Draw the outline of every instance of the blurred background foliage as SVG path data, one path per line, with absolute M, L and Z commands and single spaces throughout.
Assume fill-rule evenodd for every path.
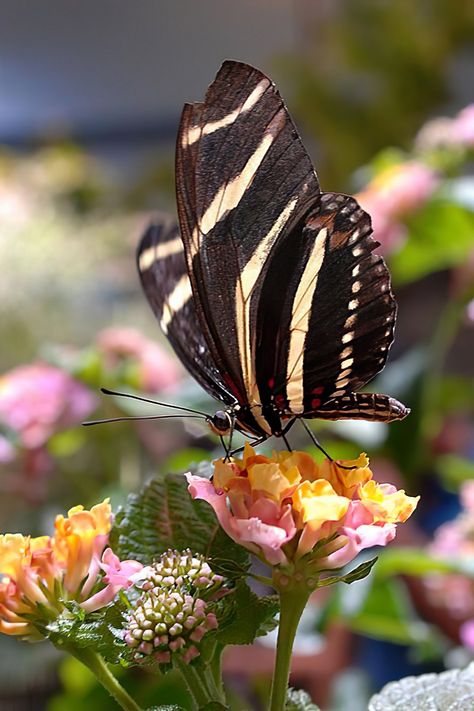
M 405 486 L 409 494 L 423 494 L 415 522 L 407 524 L 398 546 L 384 551 L 370 578 L 318 599 L 300 632 L 294 679 L 309 690 L 324 709 L 365 709 L 369 694 L 391 678 L 466 663 L 474 653 L 471 620 L 474 616 L 473 513 L 469 492 L 474 475 L 473 403 L 474 399 L 474 110 L 472 84 L 474 61 L 474 5 L 469 1 L 379 2 L 369 0 L 244 2 L 238 9 L 204 0 L 199 19 L 191 2 L 173 10 L 152 4 L 74 8 L 74 28 L 57 5 L 53 23 L 37 18 L 36 30 L 52 44 L 41 48 L 42 57 L 55 57 L 51 84 L 62 78 L 65 117 L 31 123 L 36 101 L 39 115 L 49 114 L 39 95 L 32 92 L 28 111 L 17 102 L 22 130 L 10 130 L 0 114 L 0 265 L 0 529 L 40 534 L 54 513 L 110 495 L 116 506 L 155 470 L 183 471 L 192 463 L 221 453 L 218 443 L 201 423 L 173 420 L 81 428 L 80 421 L 91 417 L 167 413 L 154 406 L 99 394 L 101 386 L 213 411 L 214 405 L 184 373 L 166 344 L 139 289 L 133 254 L 141 231 L 155 209 L 173 209 L 173 143 L 182 101 L 198 99 L 222 60 L 230 56 L 258 64 L 277 82 L 314 158 L 324 189 L 352 192 L 372 216 L 375 233 L 392 273 L 399 310 L 397 337 L 387 367 L 370 388 L 397 396 L 413 409 L 409 419 L 389 426 L 361 423 L 314 423 L 314 429 L 333 457 L 353 457 L 362 449 L 369 451 L 377 478 Z M 0 646 L 0 709 L 114 707 L 74 661 L 61 660 L 43 645 L 26 647 L 4 637 Z M 120 84 L 122 108 L 115 102 L 94 128 L 70 102 L 74 93 L 93 105 L 99 88 L 106 92 L 107 42 L 119 38 L 119 20 L 150 26 L 150 16 L 158 22 L 157 59 L 138 61 L 131 47 L 112 56 L 118 67 L 133 66 L 137 78 Z M 265 646 L 241 658 L 228 657 L 227 670 L 237 709 L 263 705 L 271 663 L 255 672 L 255 658 L 265 665 Z M 90 51 L 103 85 L 87 71 L 89 56 L 85 51 L 75 63 L 57 61 L 58 45 L 64 53 L 88 33 L 98 11 L 109 31 Z M 177 702 L 181 693 L 168 676 L 158 691 L 146 677 L 133 674 L 125 683 L 141 686 L 143 704 Z M 31 48 L 18 42 L 11 56 L 22 70 L 16 79 L 28 94 L 36 70 Z M 29 10 L 19 2 L 8 24 L 25 37 Z M 178 45 L 182 55 L 159 59 L 167 42 Z M 139 107 L 151 92 L 158 102 L 140 118 Z M 293 446 L 309 449 L 307 437 L 294 429 Z M 184 46 L 192 31 L 200 43 Z

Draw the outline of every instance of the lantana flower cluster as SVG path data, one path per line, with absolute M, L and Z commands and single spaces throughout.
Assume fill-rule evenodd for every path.
M 362 549 L 377 545 L 385 545 L 395 537 L 397 524 L 406 521 L 416 507 L 419 497 L 410 497 L 390 484 L 379 484 L 374 480 L 366 454 L 353 461 L 336 462 L 327 459 L 319 464 L 306 452 L 275 451 L 271 457 L 258 454 L 246 443 L 242 459 L 221 460 L 215 461 L 213 481 L 198 476 L 188 475 L 189 491 L 193 497 L 207 501 L 213 508 L 222 527 L 232 539 L 255 553 L 272 566 L 285 565 L 317 550 L 318 566 L 321 570 L 339 568 L 350 562 Z
M 141 587 L 142 595 L 132 609 L 129 615 L 128 625 L 124 638 L 127 645 L 135 650 L 135 661 L 143 662 L 150 660 L 160 663 L 170 663 L 174 654 L 179 654 L 181 659 L 187 664 L 200 655 L 199 644 L 206 633 L 218 627 L 216 614 L 208 609 L 208 601 L 214 598 L 224 579 L 213 572 L 204 557 L 188 550 L 181 552 L 169 550 L 154 565 L 143 569 Z
M 108 499 L 89 510 L 77 505 L 69 511 L 67 517 L 60 515 L 56 518 L 54 536 L 45 536 L 34 538 L 20 534 L 5 534 L 0 536 L 0 632 L 30 639 L 40 639 L 43 635 L 41 631 L 49 621 L 53 620 L 63 611 L 66 601 L 76 600 L 86 612 L 95 611 L 110 603 L 120 589 L 129 587 L 143 566 L 138 561 L 121 561 L 107 545 L 112 522 L 111 506 Z

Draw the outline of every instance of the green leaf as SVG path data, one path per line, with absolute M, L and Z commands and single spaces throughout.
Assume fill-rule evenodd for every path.
M 220 625 L 216 635 L 218 642 L 223 645 L 236 645 L 251 644 L 257 636 L 263 636 L 276 626 L 275 616 L 279 609 L 278 596 L 264 596 L 260 597 L 253 592 L 245 582 L 241 579 L 232 594 L 221 601 L 226 603 L 226 607 L 219 621 Z
M 287 692 L 287 696 L 285 704 L 285 711 L 320 711 L 319 707 L 311 701 L 309 694 L 303 690 L 296 690 L 290 687 Z
M 415 709 L 419 711 L 460 711 L 474 708 L 474 663 L 471 663 L 465 670 L 451 670 L 436 674 L 426 674 L 416 677 L 412 676 L 388 684 L 370 700 L 368 711 L 398 711 L 402 709 Z
M 199 711 L 228 711 L 229 707 L 222 704 L 218 702 L 211 702 L 200 708 Z
M 207 450 L 196 447 L 190 447 L 181 449 L 167 458 L 163 465 L 164 470 L 175 472 L 189 471 L 190 469 L 194 469 L 197 463 L 209 461 L 209 451 Z
M 474 464 L 471 460 L 453 454 L 439 455 L 436 461 L 436 467 L 445 485 L 452 490 L 456 491 L 463 482 L 474 478 Z
M 325 587 L 339 582 L 343 582 L 347 584 L 350 584 L 356 581 L 361 580 L 369 575 L 378 557 L 372 559 L 364 562 L 348 573 L 341 576 L 331 576 L 321 579 L 318 584 L 318 587 Z
M 213 570 L 231 579 L 237 579 L 247 572 L 249 561 L 248 551 L 233 542 L 221 528 L 211 507 L 206 502 L 192 499 L 187 490 L 187 482 L 183 475 L 170 474 L 158 476 L 145 486 L 141 493 L 129 497 L 124 508 L 118 512 L 111 536 L 111 545 L 116 553 L 123 559 L 135 559 L 148 565 L 162 553 L 170 548 L 182 550 L 189 548 L 210 558 Z
M 399 574 L 415 576 L 424 576 L 430 574 L 438 574 L 460 572 L 459 564 L 454 560 L 442 560 L 438 557 L 433 556 L 423 549 L 397 547 L 393 547 L 382 551 L 379 556 L 379 561 L 375 571 L 375 575 L 378 580 Z
M 84 616 L 84 612 L 77 606 L 74 615 L 74 609 L 69 610 L 58 617 L 55 621 L 50 623 L 45 630 L 45 634 L 58 649 L 63 648 L 67 650 L 71 645 L 80 648 L 92 648 L 112 664 L 126 664 L 131 662 L 131 651 L 123 640 L 123 628 L 126 621 L 125 615 L 128 609 L 123 601 L 119 599 L 114 603 L 100 612 Z
M 164 705 L 149 707 L 145 710 L 148 711 L 185 711 L 184 707 L 178 705 L 172 704 L 174 705 Z
M 440 198 L 429 202 L 426 206 L 413 216 L 409 223 L 409 236 L 400 251 L 392 255 L 389 261 L 393 279 L 395 284 L 404 284 L 412 282 L 433 272 L 454 266 L 463 262 L 474 246 L 474 214 L 470 211 L 459 205 Z

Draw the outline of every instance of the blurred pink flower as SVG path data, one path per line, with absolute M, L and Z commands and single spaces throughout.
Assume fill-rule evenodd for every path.
M 159 345 L 147 339 L 135 329 L 118 327 L 104 330 L 97 336 L 97 342 L 99 349 L 104 354 L 106 367 L 110 369 L 115 369 L 129 362 L 137 367 L 138 375 L 137 387 L 147 392 L 155 392 L 174 387 L 181 379 L 182 373 L 176 359 L 170 355 Z
M 474 104 L 469 104 L 458 113 L 454 118 L 446 117 L 442 117 L 436 118 L 426 123 L 419 132 L 416 139 L 416 146 L 421 150 L 427 151 L 442 148 L 459 148 L 469 149 L 474 147 Z
M 371 215 L 375 238 L 381 242 L 382 250 L 386 252 L 392 251 L 400 245 L 405 237 L 406 231 L 400 220 L 421 208 L 431 196 L 439 184 L 439 180 L 435 172 L 420 162 L 414 161 L 408 161 L 388 168 L 378 174 L 356 198 L 363 209 Z
M 474 147 L 474 104 L 470 104 L 460 111 L 453 123 L 453 133 L 457 141 L 462 143 L 465 147 L 469 148 Z
M 474 620 L 469 620 L 461 625 L 460 632 L 460 639 L 463 645 L 470 650 L 474 652 Z
M 431 554 L 440 558 L 450 561 L 457 560 L 470 566 L 474 556 L 474 480 L 470 480 L 463 483 L 460 494 L 463 511 L 453 520 L 445 523 L 436 530 L 430 549 Z M 437 605 L 446 608 L 456 619 L 466 619 L 474 617 L 474 583 L 469 577 L 458 574 L 448 574 L 428 577 L 425 582 L 431 601 Z M 465 643 L 463 636 L 467 639 L 474 641 L 474 620 L 464 631 L 460 631 L 461 640 Z
M 29 449 L 35 449 L 43 446 L 55 432 L 71 427 L 77 424 L 93 411 L 96 405 L 96 399 L 88 389 L 65 372 L 57 368 L 41 363 L 35 363 L 13 369 L 0 377 L 0 423 L 18 433 L 22 447 Z
M 0 435 L 0 463 L 5 464 L 14 461 L 16 453 L 15 449 L 11 443 L 4 437 Z

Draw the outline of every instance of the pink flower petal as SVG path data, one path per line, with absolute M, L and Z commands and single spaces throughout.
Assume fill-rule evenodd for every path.
M 474 620 L 470 620 L 461 625 L 460 631 L 460 639 L 463 645 L 470 650 L 474 652 Z
M 375 546 L 384 546 L 394 538 L 396 534 L 396 524 L 391 524 L 377 525 L 362 525 L 355 529 L 343 527 L 341 531 L 341 536 L 347 538 L 347 543 L 340 549 L 321 560 L 323 566 L 329 568 L 339 568 L 344 566 L 351 562 L 361 550 Z

